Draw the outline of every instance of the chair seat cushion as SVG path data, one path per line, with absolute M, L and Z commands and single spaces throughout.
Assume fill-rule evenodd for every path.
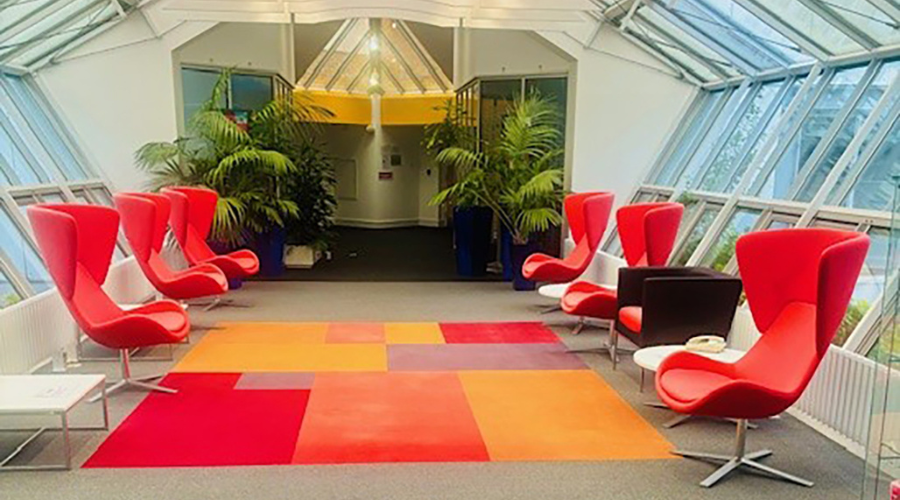
M 143 313 L 157 322 L 169 331 L 175 333 L 180 331 L 187 325 L 187 316 L 181 311 L 161 311 L 157 312 Z
M 561 300 L 560 305 L 564 312 L 573 315 L 602 319 L 614 319 L 616 314 L 617 300 L 617 289 L 586 282 L 579 282 L 570 286 Z
M 619 314 L 618 321 L 633 332 L 638 333 L 641 331 L 642 319 L 642 307 L 638 306 L 628 306 L 620 309 Z
M 662 374 L 659 380 L 660 387 L 671 397 L 681 402 L 688 403 L 704 397 L 712 391 L 732 381 L 729 377 L 720 374 L 707 371 L 688 369 L 671 369 Z

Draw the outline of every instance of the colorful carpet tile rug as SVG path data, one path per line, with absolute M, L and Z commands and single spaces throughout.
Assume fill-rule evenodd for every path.
M 84 467 L 155 467 L 349 463 L 667 459 L 672 446 L 579 357 L 569 352 L 555 334 L 539 323 L 221 323 L 192 348 L 161 383 L 179 390 L 176 395 L 151 393 L 100 446 Z

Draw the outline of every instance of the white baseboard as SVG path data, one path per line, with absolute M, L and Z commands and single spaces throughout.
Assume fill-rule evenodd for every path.
M 418 225 L 424 227 L 435 227 L 433 228 L 441 227 L 439 219 L 433 218 L 420 218 L 418 221 Z

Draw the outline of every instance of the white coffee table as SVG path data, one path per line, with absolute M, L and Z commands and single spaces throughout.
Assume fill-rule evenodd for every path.
M 71 468 L 72 454 L 70 438 L 69 434 L 71 430 L 109 430 L 108 405 L 105 386 L 106 379 L 105 375 L 79 374 L 50 374 L 46 375 L 0 375 L 0 416 L 28 417 L 33 416 L 59 416 L 60 426 L 63 435 L 65 458 L 62 463 L 42 465 L 8 465 L 26 446 L 46 431 L 47 427 L 36 429 L 17 429 L 32 431 L 32 434 L 9 455 L 0 459 L 0 471 L 11 470 L 66 470 Z M 69 415 L 70 411 L 89 396 L 98 391 L 102 396 L 103 427 L 84 427 L 74 428 L 70 426 Z
M 640 349 L 633 354 L 633 360 L 639 366 L 641 371 L 640 386 L 640 391 L 643 392 L 646 372 L 656 372 L 663 361 L 672 354 L 686 350 L 684 345 L 667 345 L 663 346 L 657 346 Z M 741 359 L 746 352 L 734 349 L 727 348 L 720 353 L 710 353 L 698 351 L 689 351 L 697 354 L 724 363 L 733 363 Z M 690 415 L 681 415 L 663 425 L 669 429 L 689 419 Z M 664 408 L 669 408 L 660 402 L 647 403 L 648 406 Z

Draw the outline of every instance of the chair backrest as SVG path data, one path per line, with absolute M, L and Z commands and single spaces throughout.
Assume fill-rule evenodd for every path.
M 114 209 L 103 206 L 76 204 L 39 204 L 28 207 L 27 212 L 40 253 L 66 305 L 81 328 L 90 335 L 93 326 L 121 317 L 124 313 L 101 288 L 107 276 L 116 242 L 118 231 L 119 215 Z
M 665 266 L 674 246 L 684 209 L 680 203 L 667 202 L 643 203 L 627 205 L 620 208 L 616 213 L 618 231 L 625 258 L 629 266 Z
M 614 202 L 614 193 L 601 192 L 599 193 L 593 193 L 583 201 L 583 213 L 585 232 L 585 239 L 592 255 L 595 252 L 608 226 L 609 218 Z
M 593 258 L 607 227 L 614 200 L 614 194 L 605 192 L 591 192 L 574 194 L 567 196 L 565 202 L 565 207 L 567 219 L 576 246 L 567 256 L 565 260 L 574 267 L 584 271 L 590 264 Z
M 825 354 L 839 327 L 847 309 L 870 244 L 868 236 L 858 232 L 808 228 L 761 231 L 741 236 L 736 245 L 737 259 L 749 306 L 755 323 L 762 336 L 735 367 L 740 374 L 790 395 L 792 399 L 799 398 Z
M 162 193 L 170 198 L 171 204 L 170 224 L 174 235 L 189 262 L 194 265 L 217 255 L 209 247 L 206 242 L 211 229 L 218 199 L 218 194 L 211 189 L 191 187 L 173 187 L 164 189 Z
M 171 207 L 171 203 L 168 197 L 162 194 L 133 192 L 131 193 L 118 193 L 114 195 L 115 204 L 120 214 L 123 229 L 131 247 L 136 260 L 149 280 L 155 285 L 161 281 L 171 277 L 173 273 L 160 255 L 165 239 Z
M 578 244 L 585 235 L 585 223 L 584 203 L 589 197 L 604 193 L 598 192 L 586 192 L 582 193 L 573 193 L 566 196 L 564 200 L 564 211 L 567 223 L 574 242 Z

